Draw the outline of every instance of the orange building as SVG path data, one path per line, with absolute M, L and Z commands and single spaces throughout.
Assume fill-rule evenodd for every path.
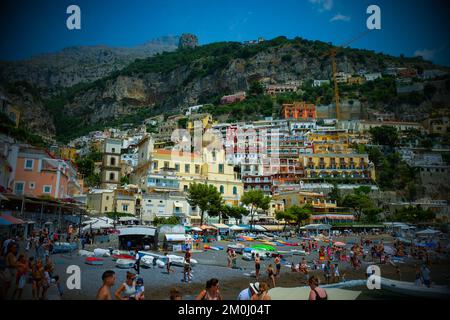
M 291 104 L 283 104 L 281 111 L 282 117 L 285 119 L 315 119 L 316 117 L 316 106 L 313 104 L 308 104 L 305 102 L 295 102 Z

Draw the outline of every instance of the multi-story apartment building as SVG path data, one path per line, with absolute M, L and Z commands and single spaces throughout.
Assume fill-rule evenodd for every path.
M 305 172 L 305 180 L 309 181 L 313 180 L 328 179 L 351 179 L 355 181 L 370 181 L 375 180 L 375 172 L 374 165 L 370 162 L 367 154 L 345 153 L 327 153 L 323 154 L 317 154 L 300 156 L 300 160 Z
M 316 106 L 313 104 L 309 104 L 305 102 L 301 101 L 303 102 L 295 102 L 291 104 L 283 104 L 282 108 L 281 109 L 281 114 L 284 119 L 305 119 L 303 120 L 311 119 L 315 119 L 316 117 Z

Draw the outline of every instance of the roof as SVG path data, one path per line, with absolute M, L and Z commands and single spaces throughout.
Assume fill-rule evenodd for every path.
M 183 234 L 165 234 L 165 239 L 168 241 L 173 241 L 173 242 L 177 241 L 179 242 L 186 241 L 186 236 Z
M 218 224 L 212 224 L 213 226 L 219 229 L 229 229 L 230 227 L 226 225 L 221 223 L 216 223 Z

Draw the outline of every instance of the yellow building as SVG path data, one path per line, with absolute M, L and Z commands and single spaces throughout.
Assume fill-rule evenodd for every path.
M 226 203 L 237 205 L 243 192 L 243 184 L 241 180 L 237 179 L 237 175 L 234 171 L 233 166 L 226 164 L 224 151 L 208 151 L 204 148 L 202 154 L 185 152 L 181 153 L 169 150 L 157 149 L 152 152 L 152 159 L 149 173 L 157 173 L 163 171 L 173 171 L 179 179 L 179 190 L 186 192 L 191 183 L 205 183 L 215 186 L 222 196 Z M 145 178 L 143 182 L 145 185 Z
M 205 113 L 203 114 L 194 114 L 189 117 L 189 120 L 187 124 L 187 130 L 192 134 L 194 131 L 194 129 L 198 129 L 202 132 L 206 131 L 208 129 L 212 127 L 213 121 L 211 114 Z
M 347 83 L 352 85 L 355 84 L 360 85 L 364 83 L 365 81 L 365 79 L 363 77 L 359 76 L 352 76 L 347 79 Z
M 324 154 L 313 154 L 300 156 L 300 162 L 303 166 L 306 180 L 329 178 L 337 178 L 361 180 L 375 180 L 375 169 L 373 164 L 369 161 L 368 154 L 346 153 L 336 154 L 338 153 L 328 153 Z
M 71 147 L 61 147 L 60 150 L 60 157 L 63 159 L 68 160 L 75 161 L 77 156 L 76 149 Z
M 313 146 L 314 153 L 326 153 L 330 152 L 337 153 L 347 153 L 351 152 L 350 145 L 350 136 L 346 130 L 338 129 L 328 129 L 324 130 L 317 130 L 308 134 L 308 141 L 312 142 Z
M 317 203 L 322 201 L 326 198 L 323 194 L 312 192 L 306 192 L 291 191 L 287 192 L 283 192 L 272 196 L 272 202 L 281 202 L 285 210 L 286 209 L 294 205 L 301 206 L 306 204 L 310 204 Z
M 87 209 L 92 212 L 96 214 L 104 214 L 110 212 L 116 212 L 132 214 L 136 214 L 136 207 L 137 195 L 133 192 L 128 190 L 124 190 L 120 189 L 116 190 L 99 189 L 90 191 L 87 195 Z

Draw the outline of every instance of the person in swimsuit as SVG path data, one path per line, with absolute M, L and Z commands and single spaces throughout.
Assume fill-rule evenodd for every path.
M 206 288 L 200 292 L 200 293 L 196 298 L 195 300 L 222 300 L 222 298 L 219 291 L 219 280 L 215 278 L 211 278 L 213 279 L 208 280 L 206 284 Z
M 277 255 L 274 261 L 276 266 L 276 276 L 278 276 L 279 278 L 281 271 L 281 258 L 279 254 L 278 257 Z
M 35 299 L 39 299 L 40 294 L 40 290 L 42 286 L 42 281 L 44 273 L 43 265 L 42 264 L 42 260 L 38 259 L 36 263 L 34 265 L 32 271 L 32 286 L 33 298 Z
M 170 300 L 182 300 L 182 295 L 180 291 L 176 288 L 172 288 L 170 291 Z
M 314 300 L 327 300 L 328 298 L 327 292 L 323 289 L 319 287 L 318 283 L 318 279 L 314 276 L 309 279 L 308 283 L 311 289 L 309 297 L 309 300 L 313 301 Z
M 271 300 L 271 298 L 268 293 L 269 287 L 269 285 L 265 282 L 261 282 L 259 285 L 259 289 L 258 293 L 253 294 L 251 300 Z
M 269 277 L 269 279 L 272 283 L 273 288 L 276 287 L 275 276 L 275 272 L 271 264 L 270 264 L 267 269 L 268 279 Z
M 20 255 L 17 261 L 16 266 L 16 288 L 14 292 L 13 293 L 12 299 L 14 299 L 16 295 L 17 294 L 18 294 L 17 298 L 20 300 L 22 295 L 23 289 L 26 283 L 28 272 L 29 271 L 28 266 L 28 262 L 25 257 L 24 255 Z
M 255 260 L 255 272 L 256 278 L 259 282 L 260 268 L 261 268 L 260 261 L 259 253 L 256 253 Z
M 12 242 L 9 242 L 7 246 L 7 252 L 5 260 L 6 264 L 7 273 L 8 283 L 5 289 L 5 296 L 7 296 L 7 294 L 11 286 L 12 282 L 16 280 L 16 276 L 17 260 L 16 256 L 17 254 L 17 247 L 16 243 Z
M 126 281 L 123 283 L 121 285 L 115 293 L 115 298 L 118 300 L 130 300 L 136 293 L 136 283 L 135 278 L 136 280 L 136 276 L 134 273 L 128 272 L 127 271 Z
M 103 273 L 102 278 L 103 283 L 99 290 L 98 291 L 96 296 L 96 300 L 112 300 L 111 291 L 110 291 L 113 285 L 114 286 L 116 278 L 115 273 L 115 272 L 111 270 L 108 270 Z

